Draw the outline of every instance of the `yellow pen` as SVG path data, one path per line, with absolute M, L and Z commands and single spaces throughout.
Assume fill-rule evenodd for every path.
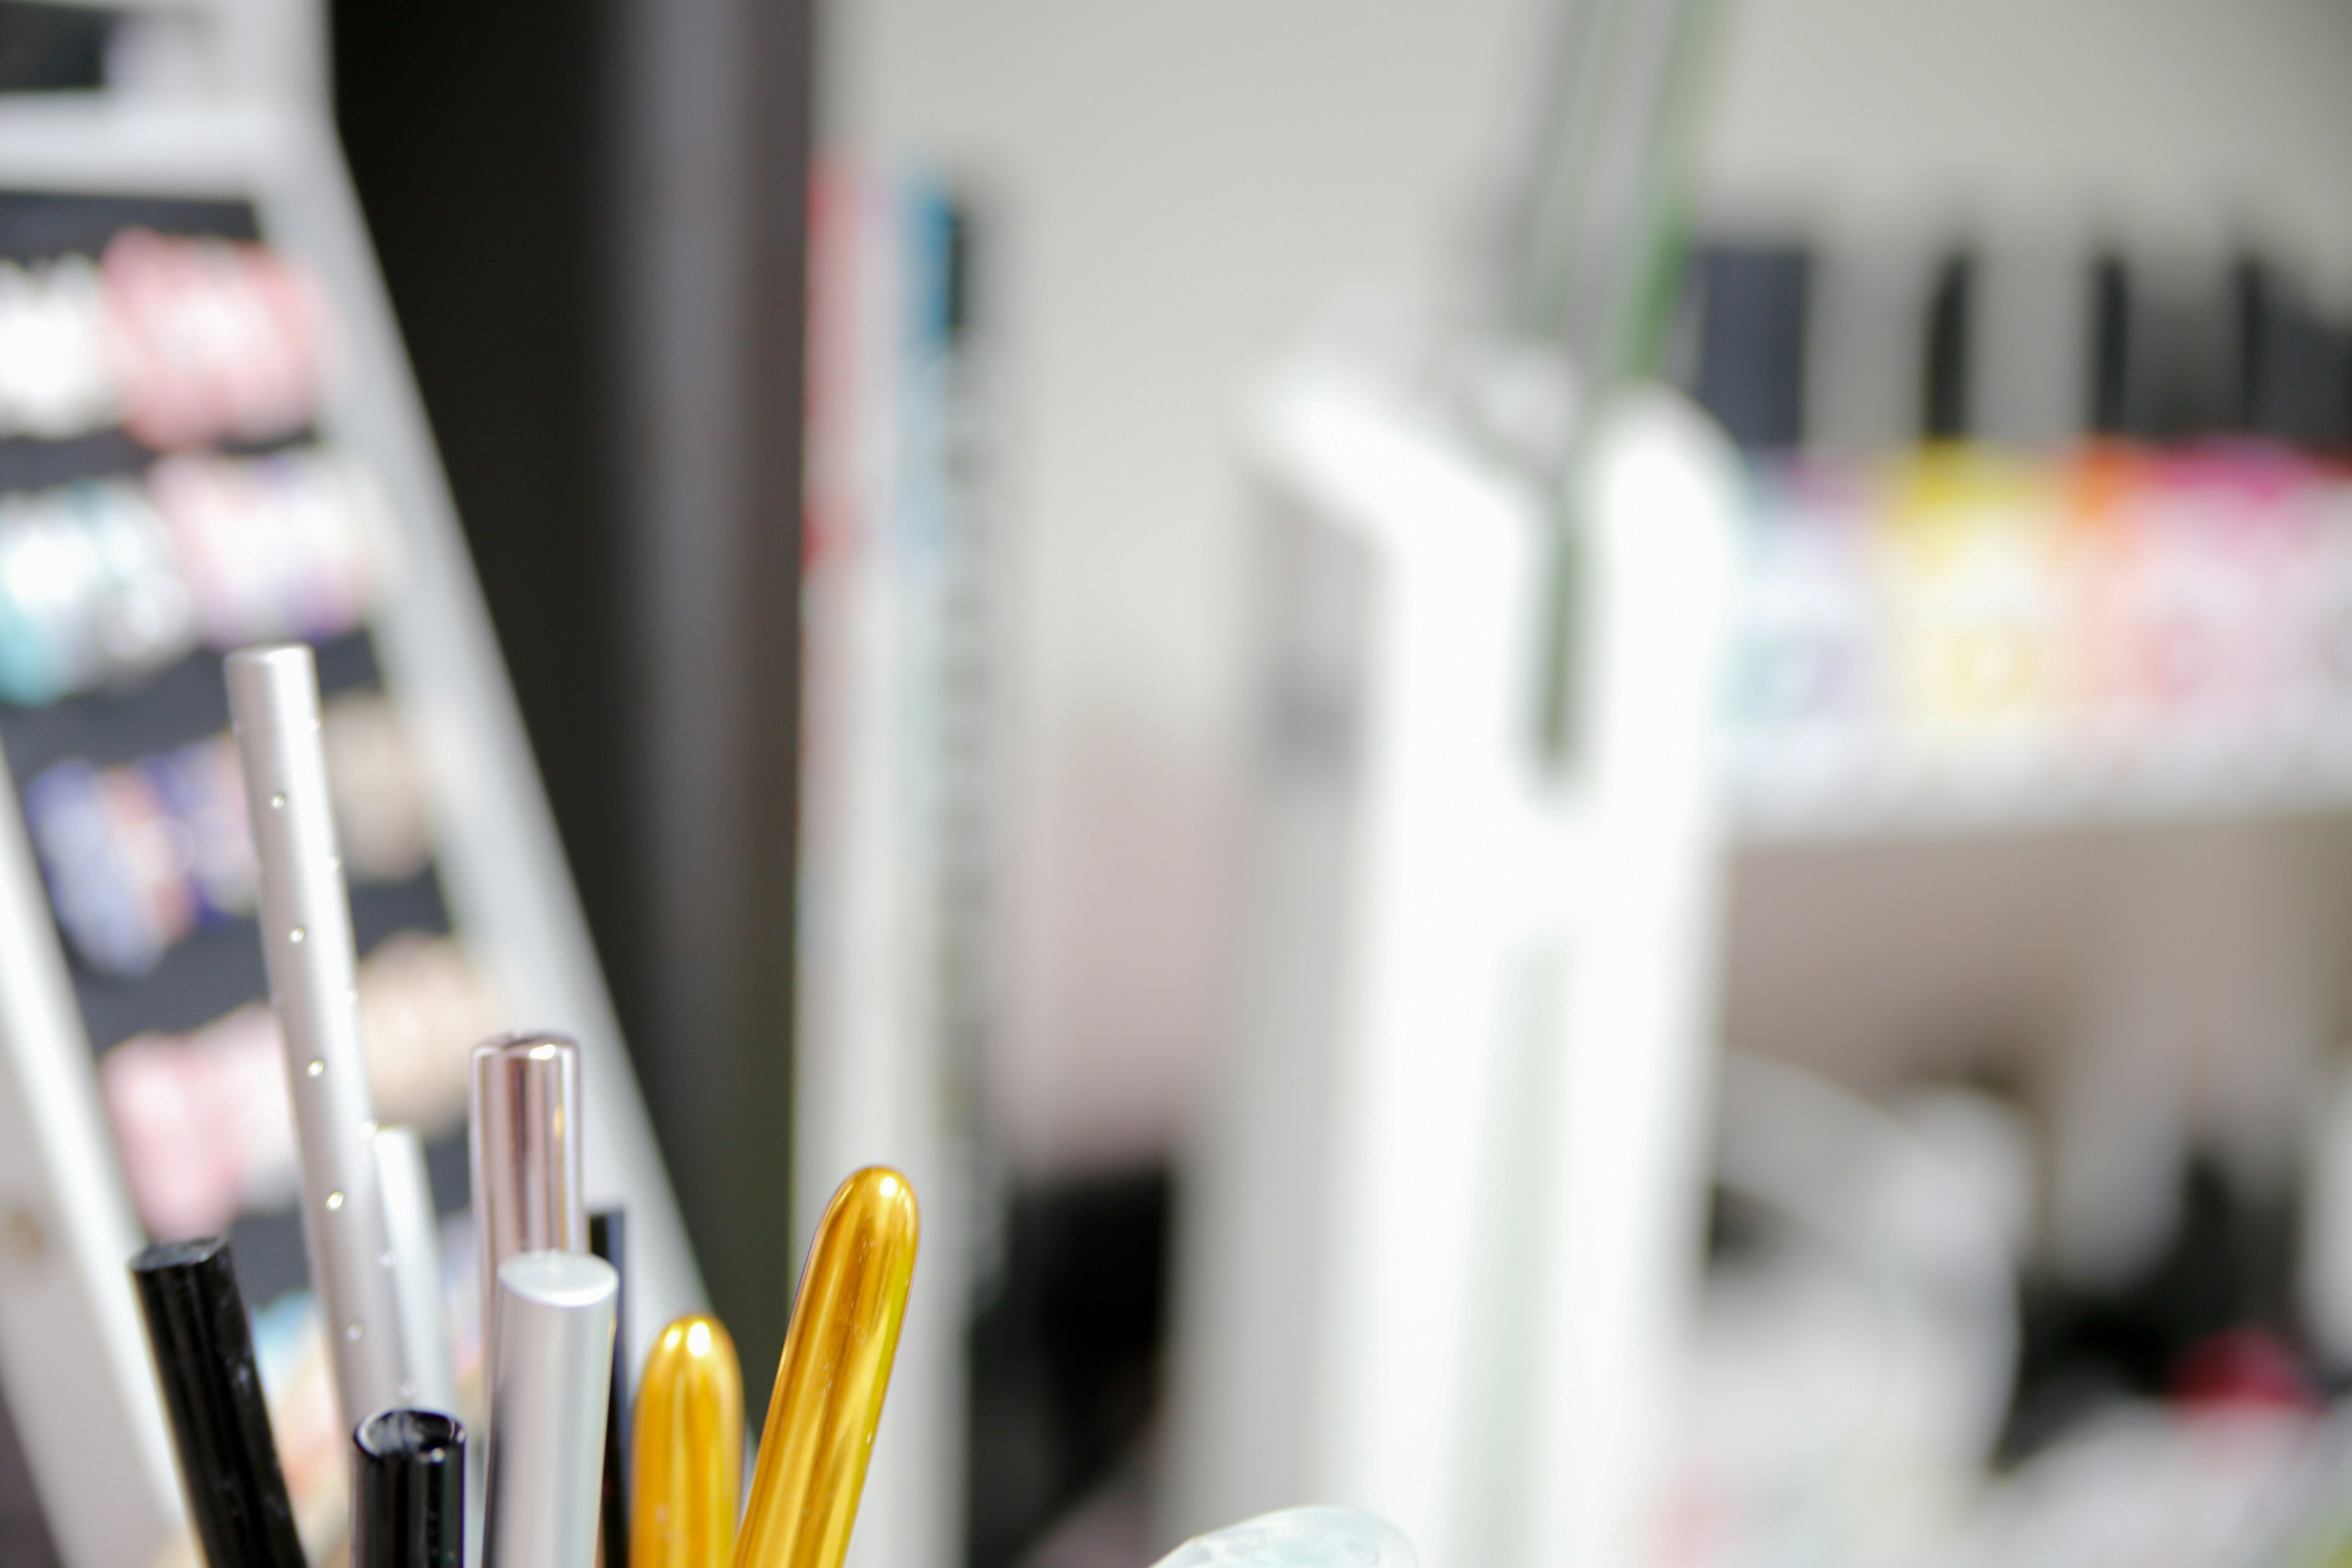
M 716 1318 L 697 1314 L 678 1319 L 665 1330 L 648 1356 L 639 1382 L 634 1425 L 629 1568 L 729 1568 L 734 1556 L 740 1491 L 743 1409 L 740 1363 L 731 1340 Z
M 886 1167 L 868 1167 L 845 1179 L 829 1203 L 811 1247 L 782 1352 L 733 1568 L 840 1568 L 846 1552 L 903 1318 L 920 1228 L 915 1197 L 904 1176 Z

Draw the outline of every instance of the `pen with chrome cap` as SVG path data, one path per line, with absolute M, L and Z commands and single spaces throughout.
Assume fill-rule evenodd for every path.
M 509 1258 L 499 1270 L 488 1448 L 488 1511 L 484 1531 L 486 1568 L 593 1568 L 597 1550 L 604 1445 L 618 1280 L 612 1266 L 588 1254 L 541 1250 Z
M 320 734 L 320 706 L 314 658 L 304 645 L 280 645 L 243 649 L 227 656 L 226 674 L 257 864 L 257 913 L 270 994 L 281 1031 L 301 1165 L 303 1232 L 312 1279 L 325 1317 L 340 1409 L 347 1425 L 415 1398 L 394 1270 L 400 1262 L 389 1240 L 374 1142 L 376 1128 L 364 1065 L 350 910 L 331 814 Z
M 247 1321 L 226 1237 L 151 1245 L 129 1263 L 144 1320 L 195 1534 L 210 1568 L 307 1568 L 268 1416 Z
M 738 1359 L 730 1338 L 716 1318 L 695 1313 L 670 1323 L 656 1342 L 638 1381 L 632 1447 L 634 1456 L 628 1568 L 730 1568 L 736 1549 L 743 1434 L 742 1386 Z
M 735 1556 L 735 1568 L 839 1568 L 847 1550 L 903 1318 L 919 1234 L 916 1196 L 901 1173 L 870 1166 L 849 1176 L 833 1195 L 812 1244 L 782 1356 Z
M 577 1044 L 558 1034 L 524 1032 L 477 1045 L 472 1054 L 469 1117 L 472 1202 L 481 1286 L 485 1386 L 495 1386 L 498 1345 L 494 1310 L 499 1270 L 510 1258 L 534 1251 L 585 1253 L 589 1250 L 588 1216 L 583 1192 L 580 1057 Z

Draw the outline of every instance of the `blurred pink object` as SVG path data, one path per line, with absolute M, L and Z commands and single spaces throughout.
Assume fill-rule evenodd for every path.
M 387 535 L 381 493 L 356 465 L 323 452 L 307 451 L 246 459 L 185 453 L 159 462 L 150 473 L 150 495 L 167 525 L 204 639 L 219 649 L 284 637 L 313 639 L 343 634 L 360 624 L 373 601 L 380 574 L 376 546 Z
M 308 277 L 260 247 L 128 230 L 110 243 L 101 259 L 121 358 L 125 423 L 136 439 L 160 451 L 227 438 L 263 439 L 289 434 L 310 423 L 320 396 L 327 320 L 323 297 Z
M 2182 1404 L 2202 1406 L 2251 1406 L 2316 1410 L 2325 1405 L 2296 1352 L 2276 1335 L 2259 1329 L 2244 1328 L 2214 1333 L 2189 1347 L 2172 1369 L 2168 1392 Z
M 243 1210 L 291 1201 L 297 1188 L 294 1137 L 274 1017 L 266 1007 L 241 1008 L 194 1036 L 142 1035 L 109 1051 L 100 1063 L 102 1091 L 137 1208 L 152 1237 L 174 1239 L 218 1233 Z
M 249 1004 L 187 1036 L 141 1035 L 112 1048 L 100 1060 L 100 1087 L 135 1205 L 152 1237 L 175 1239 L 218 1233 L 240 1214 L 286 1206 L 299 1188 L 297 1152 L 277 1021 L 266 1004 Z M 454 940 L 403 933 L 385 940 L 360 967 L 359 987 L 372 1091 L 378 1114 L 389 1124 L 411 1125 L 428 1140 L 451 1131 L 463 1120 L 469 1047 L 509 1024 L 497 993 Z

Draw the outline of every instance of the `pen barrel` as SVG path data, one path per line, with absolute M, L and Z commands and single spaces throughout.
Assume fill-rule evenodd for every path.
M 486 1558 L 488 1568 L 592 1568 L 596 1553 L 604 1443 L 618 1279 L 611 1265 L 588 1255 L 539 1250 L 510 1259 L 499 1270 L 496 1312 L 496 1359 L 491 1397 Z
M 479 1277 L 483 1282 L 483 1343 L 489 1357 L 485 1378 L 495 1381 L 497 1348 L 495 1314 L 499 1273 L 509 1260 L 531 1252 L 552 1251 L 585 1254 L 590 1249 L 583 1163 L 580 1054 L 576 1043 L 557 1034 L 510 1035 L 476 1047 L 471 1058 L 470 1154 Z
M 388 1239 L 395 1260 L 393 1270 L 403 1336 L 410 1408 L 447 1413 L 457 1410 L 457 1384 L 442 1300 L 437 1221 L 422 1141 L 413 1127 L 383 1127 L 376 1133 L 374 1142 Z
M 872 1166 L 853 1174 L 835 1192 L 813 1241 L 774 1385 L 738 1549 L 735 1568 L 839 1568 L 848 1545 L 902 1321 L 919 1234 L 915 1197 L 902 1174 Z
M 659 1335 L 641 1373 L 635 1405 L 630 1545 L 625 1559 L 628 1568 L 732 1568 L 740 1497 L 743 1407 L 740 1363 L 730 1339 L 717 1319 L 698 1314 L 678 1319 Z
M 271 995 L 281 1030 L 302 1171 L 302 1226 L 314 1283 L 321 1300 L 342 1420 L 352 1426 L 378 1410 L 411 1403 L 416 1391 L 408 1375 L 373 1140 L 376 1131 L 362 1044 L 350 911 L 331 816 L 320 742 L 315 664 L 309 647 L 291 645 L 239 650 L 226 660 L 226 679 L 257 855 L 258 918 Z
M 464 1500 L 466 1436 L 462 1425 L 449 1415 L 413 1408 L 383 1411 L 359 1425 L 354 1433 L 350 1568 L 462 1568 L 466 1521 Z
M 247 1321 L 226 1237 L 149 1246 L 130 1263 L 180 1465 L 192 1524 L 211 1568 L 307 1568 L 268 1417 Z

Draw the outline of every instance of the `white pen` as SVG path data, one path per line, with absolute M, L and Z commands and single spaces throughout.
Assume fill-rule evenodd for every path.
M 417 1393 L 407 1366 L 389 1235 L 374 1149 L 375 1125 L 362 1046 L 351 916 L 331 815 L 320 735 L 320 705 L 313 656 L 304 645 L 279 645 L 239 650 L 226 658 L 226 679 L 258 867 L 258 916 L 267 972 L 283 1040 L 302 1171 L 302 1226 L 313 1283 L 325 1316 L 343 1426 L 349 1428 L 383 1408 L 409 1404 Z
M 457 1384 L 442 1301 L 437 1221 L 422 1142 L 415 1128 L 394 1126 L 379 1128 L 374 1142 L 388 1236 L 395 1258 L 394 1272 L 404 1335 L 410 1407 L 449 1415 L 457 1414 Z
M 488 1467 L 485 1568 L 593 1568 L 596 1555 L 618 1276 L 610 1265 L 590 1254 L 539 1250 L 511 1258 L 499 1269 Z

